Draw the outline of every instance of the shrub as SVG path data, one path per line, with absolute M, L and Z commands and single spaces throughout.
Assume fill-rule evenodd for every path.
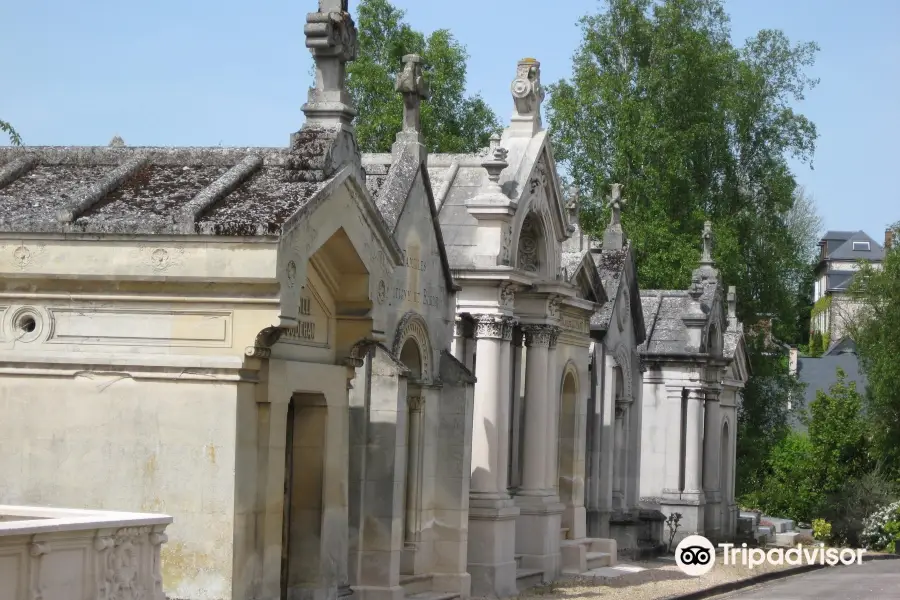
M 864 545 L 868 549 L 877 551 L 886 550 L 893 552 L 897 552 L 897 544 L 900 540 L 900 500 L 881 507 L 864 520 L 862 536 Z
M 831 539 L 832 531 L 832 527 L 830 523 L 823 519 L 814 519 L 812 524 L 813 528 L 813 538 L 818 541 L 826 542 Z

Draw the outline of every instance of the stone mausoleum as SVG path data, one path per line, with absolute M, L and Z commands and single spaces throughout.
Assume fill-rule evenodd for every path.
M 743 326 L 736 316 L 736 295 L 734 285 L 726 293 L 712 258 L 713 237 L 711 225 L 708 221 L 703 230 L 703 249 L 699 266 L 693 273 L 691 287 L 687 290 L 643 290 L 641 294 L 647 334 L 639 352 L 647 370 L 644 374 L 640 487 L 641 501 L 644 506 L 657 508 L 666 515 L 678 512 L 683 516 L 676 540 L 695 533 L 715 540 L 735 535 L 738 511 L 735 501 L 735 477 L 737 414 L 741 391 L 750 373 L 744 341 Z
M 410 126 L 398 135 L 397 160 L 375 202 L 369 189 L 351 123 L 354 116 L 344 84 L 344 65 L 356 55 L 356 31 L 345 0 L 321 0 L 304 29 L 315 60 L 316 82 L 303 109 L 307 119 L 286 148 L 81 148 L 0 148 L 0 338 L 3 367 L 0 437 L 11 449 L 0 456 L 4 503 L 164 512 L 175 518 L 161 552 L 162 588 L 171 598 L 338 598 L 356 590 L 360 596 L 399 597 L 438 590 L 454 596 L 469 596 L 466 560 L 473 376 L 449 351 L 455 317 L 455 291 L 422 154 Z M 400 573 L 418 578 L 414 590 L 400 584 Z
M 541 125 L 540 106 L 544 97 L 538 61 L 526 58 L 519 62 L 512 85 L 514 111 L 510 126 L 479 155 L 429 155 L 427 167 L 449 262 L 458 286 L 453 355 L 476 375 L 472 429 L 467 560 L 473 595 L 509 596 L 532 584 L 554 579 L 564 572 L 580 572 L 615 561 L 615 551 L 608 540 L 593 540 L 586 535 L 584 497 L 585 421 L 591 382 L 589 367 L 590 319 L 607 297 L 588 252 L 579 257 L 585 266 L 577 274 L 562 264 L 562 244 L 576 231 L 563 199 L 548 135 Z M 364 166 L 371 177 L 396 168 L 401 156 L 396 145 L 392 154 L 364 156 Z

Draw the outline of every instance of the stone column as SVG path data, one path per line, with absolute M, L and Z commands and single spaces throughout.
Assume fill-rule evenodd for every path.
M 502 343 L 500 349 L 500 361 L 498 372 L 500 378 L 499 385 L 499 402 L 500 422 L 504 424 L 503 430 L 499 432 L 497 484 L 500 490 L 507 491 L 509 482 L 510 436 L 512 385 L 512 378 L 513 374 L 511 345 L 514 322 L 512 318 L 504 317 L 502 321 Z
M 473 494 L 486 495 L 499 500 L 508 497 L 505 487 L 498 486 L 501 480 L 497 471 L 505 461 L 501 457 L 501 439 L 507 427 L 503 418 L 505 411 L 502 407 L 502 380 L 504 375 L 500 372 L 503 355 L 503 322 L 501 317 L 493 315 L 480 315 L 476 322 L 476 378 L 472 449 L 472 473 L 471 490 Z
M 547 495 L 545 471 L 546 456 L 548 451 L 546 430 L 548 418 L 547 386 L 548 361 L 550 338 L 550 329 L 542 325 L 527 325 L 523 327 L 526 348 L 525 395 L 524 417 L 525 421 L 522 484 L 518 495 Z
M 671 497 L 680 498 L 681 492 L 681 459 L 682 455 L 681 442 L 683 428 L 682 417 L 683 387 L 666 387 L 666 402 L 663 414 L 658 418 L 661 423 L 665 423 L 668 431 L 665 444 L 666 448 L 663 473 L 663 495 Z
M 601 424 L 600 445 L 600 470 L 599 493 L 600 531 L 599 537 L 606 538 L 610 537 L 609 519 L 612 507 L 614 456 L 615 395 L 615 363 L 612 357 L 604 353 L 603 361 L 602 402 L 601 412 L 599 419 Z
M 406 509 L 405 544 L 413 544 L 418 542 L 422 473 L 423 412 L 425 400 L 422 389 L 415 389 L 407 399 L 409 408 L 407 449 L 408 455 L 406 501 Z
M 624 484 L 623 470 L 625 455 L 625 426 L 627 409 L 627 405 L 618 398 L 615 405 L 614 448 L 613 491 L 612 496 L 614 509 L 619 509 L 623 508 L 624 501 L 623 482 Z
M 520 554 L 522 567 L 541 570 L 545 580 L 553 580 L 558 576 L 560 568 L 560 536 L 563 507 L 553 489 L 547 488 L 548 442 L 552 439 L 548 435 L 548 422 L 551 418 L 548 396 L 548 376 L 552 372 L 548 363 L 551 338 L 554 328 L 546 325 L 524 325 L 526 352 L 525 423 L 523 485 L 515 499 L 521 513 L 516 521 L 516 553 Z
M 686 440 L 685 447 L 685 483 L 684 494 L 698 494 L 702 493 L 701 475 L 704 410 L 705 397 L 700 390 L 691 390 L 688 396 L 685 435 Z
M 504 338 L 503 318 L 498 315 L 480 315 L 476 317 L 475 383 L 472 438 L 472 470 L 469 507 L 468 562 L 472 595 L 506 597 L 517 594 L 515 553 L 516 519 L 519 513 L 509 496 L 505 486 L 507 459 L 500 451 L 509 443 L 503 440 L 508 434 L 507 409 L 502 407 L 503 401 L 501 380 L 509 375 L 503 368 Z
M 509 484 L 510 488 L 520 488 L 522 479 L 523 429 L 524 420 L 521 393 L 522 373 L 523 369 L 522 354 L 524 335 L 521 328 L 514 326 L 512 338 L 512 350 L 511 367 L 512 372 L 511 383 L 510 441 L 510 469 Z
M 558 362 L 557 342 L 561 329 L 557 327 L 551 327 L 547 363 L 547 390 L 548 416 L 546 435 L 548 442 L 545 471 L 546 479 L 546 489 L 558 496 L 558 455 L 561 384 Z

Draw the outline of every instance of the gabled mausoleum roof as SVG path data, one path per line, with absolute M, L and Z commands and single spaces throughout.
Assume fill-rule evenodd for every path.
M 235 236 L 277 235 L 285 222 L 308 203 L 327 181 L 313 158 L 320 156 L 319 141 L 313 136 L 292 148 L 42 147 L 0 148 L 0 232 L 36 232 L 130 234 L 201 234 Z

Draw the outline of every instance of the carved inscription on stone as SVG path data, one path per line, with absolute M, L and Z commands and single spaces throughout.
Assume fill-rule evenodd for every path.
M 328 317 L 324 310 L 314 296 L 307 294 L 300 297 L 298 314 L 297 325 L 285 330 L 282 340 L 305 345 L 324 345 L 328 343 Z
M 576 317 L 564 313 L 560 315 L 560 322 L 563 329 L 583 333 L 588 333 L 588 323 L 586 319 L 580 317 Z
M 429 285 L 429 280 L 433 281 L 441 276 L 441 269 L 439 253 L 436 249 L 432 249 L 428 258 L 424 258 L 425 252 L 416 244 L 412 244 L 403 250 L 404 274 L 399 274 L 395 279 L 395 284 L 388 296 L 392 304 L 399 304 L 408 303 L 423 309 L 441 308 L 446 291 L 444 285 Z

